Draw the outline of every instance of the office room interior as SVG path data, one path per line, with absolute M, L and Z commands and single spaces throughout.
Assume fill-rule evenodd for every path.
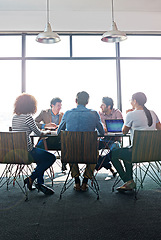
M 99 111 L 103 96 L 108 96 L 113 98 L 115 107 L 120 109 L 125 117 L 126 109 L 131 108 L 130 103 L 131 95 L 137 91 L 141 91 L 145 93 L 147 97 L 147 107 L 154 110 L 161 119 L 160 97 L 160 77 L 161 49 L 160 45 L 161 39 L 161 1 L 139 0 L 135 1 L 129 0 L 75 1 L 35 0 L 34 2 L 30 0 L 13 1 L 9 0 L 0 0 L 0 49 L 1 83 L 0 95 L 1 107 L 0 116 L 1 130 L 8 130 L 8 126 L 10 126 L 13 113 L 13 104 L 17 96 L 22 92 L 26 92 L 35 96 L 38 103 L 38 109 L 37 114 L 43 109 L 48 109 L 50 100 L 57 95 L 62 99 L 62 112 L 75 107 L 75 97 L 77 92 L 84 90 L 88 92 L 90 96 L 88 107 Z M 39 33 L 43 33 L 45 29 L 47 22 L 49 22 L 53 32 L 60 37 L 60 41 L 50 44 L 35 41 Z M 115 21 L 118 31 L 123 32 L 127 38 L 117 42 L 101 41 L 103 34 L 112 31 L 113 22 Z

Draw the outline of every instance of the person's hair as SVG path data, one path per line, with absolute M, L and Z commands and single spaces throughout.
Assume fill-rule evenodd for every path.
M 147 101 L 147 99 L 146 95 L 142 92 L 138 92 L 132 95 L 132 100 L 136 100 L 137 103 L 141 106 L 142 106 L 148 120 L 148 126 L 151 126 L 153 122 L 152 116 L 150 112 L 144 105 Z
M 76 96 L 77 103 L 80 105 L 84 105 L 84 107 L 87 103 L 88 105 L 89 98 L 89 94 L 87 92 L 83 91 L 82 92 L 78 92 Z
M 22 93 L 21 95 L 16 98 L 14 105 L 14 113 L 18 115 L 23 114 L 32 114 L 36 113 L 37 109 L 37 102 L 34 96 L 31 95 L 26 93 Z
M 61 104 L 62 100 L 58 97 L 54 98 L 50 101 L 50 104 L 51 108 L 53 104 L 54 105 L 58 102 L 60 102 Z
M 113 107 L 114 103 L 112 98 L 107 97 L 103 97 L 102 100 L 102 101 L 106 106 L 107 108 L 109 105 L 112 111 Z

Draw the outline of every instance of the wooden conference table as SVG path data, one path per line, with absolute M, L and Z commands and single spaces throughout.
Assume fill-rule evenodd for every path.
M 121 147 L 123 147 L 124 139 L 124 138 L 128 138 L 129 144 L 130 145 L 131 145 L 130 136 L 129 132 L 128 134 L 118 133 L 106 133 L 103 135 L 98 135 L 98 140 L 105 137 L 108 137 L 109 141 L 110 139 L 112 140 L 114 138 L 121 138 L 122 142 L 121 140 Z M 58 141 L 60 141 L 60 135 L 58 136 L 56 131 L 51 131 L 51 132 L 44 135 L 40 137 L 34 134 L 32 134 L 30 135 L 33 143 L 34 143 L 34 139 L 36 138 L 41 139 L 50 138 L 57 138 Z M 49 150 L 58 150 L 56 151 L 60 150 L 61 152 L 61 149 L 57 149 L 53 148 L 53 149 L 50 148 Z M 55 140 L 57 139 L 53 139 Z

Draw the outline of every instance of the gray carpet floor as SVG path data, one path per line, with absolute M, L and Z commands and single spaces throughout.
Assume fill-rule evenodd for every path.
M 86 192 L 75 192 L 72 185 L 62 196 L 61 201 L 59 197 L 65 176 L 58 167 L 55 173 L 54 186 L 55 194 L 51 196 L 45 196 L 43 193 L 35 191 L 29 192 L 29 201 L 25 202 L 25 198 L 17 184 L 9 186 L 9 190 L 7 190 L 5 184 L 0 190 L 0 239 L 7 240 L 17 240 L 21 239 L 26 240 L 45 240 L 56 239 L 63 240 L 67 239 L 74 240 L 97 240 L 101 239 L 120 240 L 124 239 L 131 240 L 140 239 L 138 240 L 147 239 L 145 240 L 161 239 L 161 232 L 160 228 L 161 222 L 161 188 L 149 179 L 145 180 L 144 188 L 140 190 L 136 201 L 133 193 L 122 194 L 111 190 L 115 179 L 111 177 L 110 172 L 102 170 L 97 174 L 97 178 L 100 188 L 100 198 L 98 201 L 96 194 L 90 189 Z M 46 175 L 46 184 L 50 185 L 50 181 Z M 22 185 L 21 180 L 19 180 Z

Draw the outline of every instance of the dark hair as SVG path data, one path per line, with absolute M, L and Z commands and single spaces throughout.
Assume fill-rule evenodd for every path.
M 82 92 L 78 92 L 76 96 L 77 103 L 85 106 L 87 103 L 88 105 L 89 95 L 87 92 L 83 91 Z
M 146 95 L 142 92 L 138 92 L 132 95 L 132 100 L 133 100 L 135 99 L 138 104 L 142 106 L 148 120 L 148 126 L 150 127 L 152 125 L 153 121 L 150 111 L 143 105 L 147 102 L 147 99 Z
M 107 97 L 103 97 L 102 100 L 102 102 L 107 106 L 105 107 L 112 106 L 110 107 L 111 109 L 112 110 L 114 103 L 112 98 Z
M 18 115 L 23 114 L 32 114 L 36 113 L 37 109 L 37 102 L 34 96 L 31 95 L 26 93 L 24 93 L 22 94 L 16 98 L 14 105 L 14 113 Z
M 58 102 L 60 102 L 61 104 L 62 100 L 58 97 L 54 98 L 50 101 L 50 104 L 51 108 L 53 104 L 54 105 Z

